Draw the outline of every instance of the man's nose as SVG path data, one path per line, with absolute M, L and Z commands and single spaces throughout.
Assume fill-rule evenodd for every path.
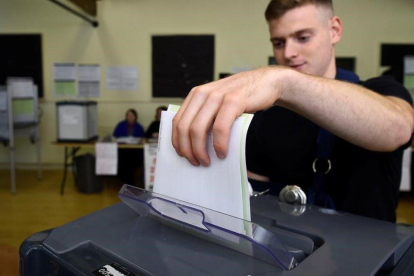
M 291 41 L 286 41 L 285 43 L 284 54 L 284 58 L 286 59 L 290 59 L 294 58 L 298 56 L 298 50 L 295 44 Z

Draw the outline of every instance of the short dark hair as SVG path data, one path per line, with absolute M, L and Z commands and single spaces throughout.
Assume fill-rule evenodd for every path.
M 266 9 L 265 13 L 265 17 L 268 22 L 274 19 L 278 19 L 283 16 L 286 12 L 295 8 L 303 6 L 309 4 L 311 4 L 319 6 L 324 6 L 329 8 L 333 10 L 333 7 L 332 0 L 271 0 Z
M 160 110 L 165 111 L 167 111 L 167 107 L 165 106 L 159 106 L 156 110 L 156 111 Z
M 136 110 L 132 108 L 131 108 L 129 109 L 128 109 L 125 115 L 126 118 L 129 112 L 130 112 L 134 115 L 135 119 L 136 122 L 138 119 L 138 114 Z

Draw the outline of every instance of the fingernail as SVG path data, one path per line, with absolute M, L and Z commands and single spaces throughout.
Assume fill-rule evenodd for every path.
M 209 164 L 203 161 L 200 161 L 202 165 L 202 166 L 207 167 L 209 166 Z
M 196 161 L 190 161 L 190 163 L 194 166 L 199 166 L 200 164 Z
M 225 157 L 225 155 L 221 153 L 217 153 L 217 157 L 220 159 L 224 159 Z

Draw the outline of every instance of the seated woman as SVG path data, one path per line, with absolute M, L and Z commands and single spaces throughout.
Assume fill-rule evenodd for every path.
M 118 176 L 125 184 L 135 185 L 139 187 L 144 188 L 143 179 L 143 149 L 122 149 L 118 148 Z M 125 120 L 120 122 L 116 127 L 113 133 L 113 137 L 126 137 L 130 136 L 137 137 L 144 137 L 144 130 L 142 126 L 137 122 L 138 116 L 137 112 L 133 109 L 128 109 L 125 116 Z
M 144 135 L 144 130 L 142 126 L 142 125 L 137 122 L 138 118 L 138 115 L 135 109 L 128 109 L 125 116 L 125 120 L 120 122 L 116 127 L 113 133 L 114 138 L 115 137 L 126 137 L 130 136 L 137 137 L 143 137 Z
M 146 138 L 149 139 L 158 139 L 159 131 L 161 116 L 162 111 L 167 111 L 167 107 L 163 106 L 159 106 L 156 110 L 155 121 L 153 121 L 147 130 L 146 134 Z

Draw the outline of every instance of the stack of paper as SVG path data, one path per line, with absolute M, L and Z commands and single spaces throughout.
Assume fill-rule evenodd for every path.
M 253 115 L 248 114 L 244 114 L 235 121 L 231 129 L 228 146 L 229 146 L 227 157 L 223 160 L 218 158 L 214 150 L 212 132 L 209 133 L 207 145 L 207 150 L 210 157 L 211 163 L 209 167 L 198 166 L 198 167 L 191 165 L 186 159 L 179 156 L 176 152 L 172 145 L 172 120 L 180 107 L 175 106 L 170 106 L 168 110 L 163 112 L 161 121 L 154 186 L 154 192 L 176 199 L 187 202 L 236 217 L 247 221 L 251 221 L 249 193 L 245 161 L 245 144 L 246 134 Z M 214 222 L 221 227 L 228 228 L 223 221 Z M 210 216 L 214 216 L 213 212 Z
M 142 142 L 142 138 L 138 137 L 135 137 L 129 136 L 127 137 L 121 137 L 115 138 L 115 140 L 117 143 L 124 144 L 138 144 Z

